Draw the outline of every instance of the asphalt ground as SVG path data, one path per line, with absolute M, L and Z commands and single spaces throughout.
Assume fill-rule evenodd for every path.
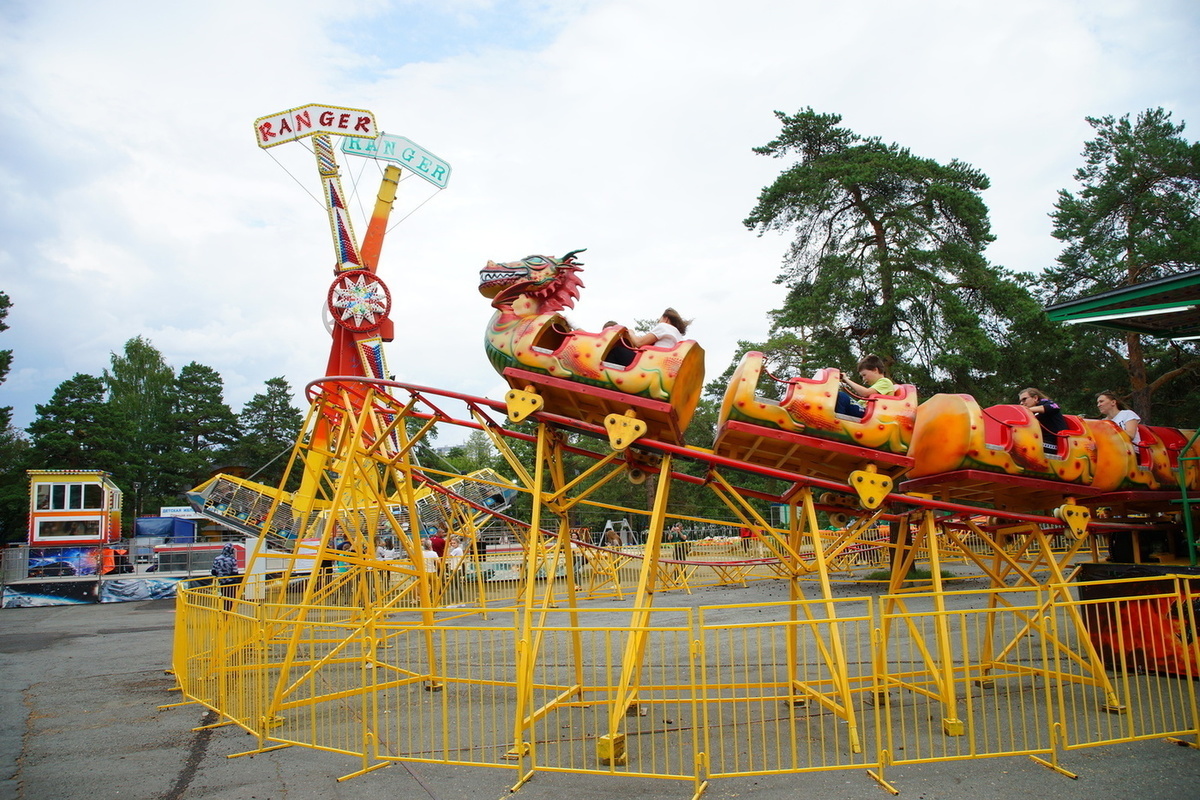
M 250 757 L 226 758 L 253 748 L 256 740 L 232 726 L 196 731 L 192 728 L 214 721 L 208 710 L 191 705 L 159 710 L 161 705 L 180 701 L 168 672 L 175 616 L 173 600 L 97 605 L 0 610 L 0 800 L 303 800 L 378 799 L 441 800 L 508 798 L 514 771 L 417 763 L 393 765 L 341 783 L 335 779 L 361 767 L 357 759 L 304 748 L 287 748 Z M 884 775 L 904 797 L 941 800 L 1035 797 L 1059 800 L 1181 800 L 1200 797 L 1200 751 L 1158 740 L 1064 752 L 1059 763 L 1080 777 L 1073 780 L 1021 756 L 889 767 Z M 742 777 L 712 781 L 704 797 L 718 799 L 792 800 L 805 796 L 851 800 L 890 796 L 860 768 L 830 772 Z M 690 782 L 540 772 L 514 796 L 528 800 L 676 800 L 692 796 Z M 719 603 L 753 602 L 759 591 L 774 594 L 769 583 L 751 585 L 746 596 L 709 598 Z

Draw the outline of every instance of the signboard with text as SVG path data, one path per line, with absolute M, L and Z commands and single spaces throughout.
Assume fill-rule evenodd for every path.
M 189 519 L 205 519 L 205 517 L 197 512 L 190 506 L 161 506 L 159 516 L 164 517 L 175 517 Z
M 259 148 L 267 148 L 313 135 L 330 134 L 346 137 L 372 139 L 379 135 L 373 113 L 365 110 L 323 105 L 307 105 L 256 119 L 254 125 Z
M 445 188 L 449 179 L 451 168 L 449 164 L 405 137 L 387 134 L 381 134 L 373 140 L 349 139 L 344 140 L 341 148 L 344 153 L 394 162 L 409 170 L 440 188 Z

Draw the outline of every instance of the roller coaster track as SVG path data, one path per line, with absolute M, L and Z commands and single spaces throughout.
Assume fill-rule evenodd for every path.
M 506 403 L 492 399 L 415 384 L 347 376 L 332 376 L 310 381 L 306 390 L 312 401 L 337 391 L 347 391 L 361 403 L 370 393 L 383 413 L 397 414 L 403 405 L 412 406 L 403 413 L 410 418 L 424 422 L 453 425 L 484 432 L 491 436 L 535 444 L 538 436 L 506 427 L 503 415 L 507 413 Z M 744 487 L 733 487 L 746 496 L 774 503 L 787 503 L 787 498 L 801 488 L 853 495 L 857 492 L 850 480 L 843 481 L 786 471 L 720 456 L 706 449 L 643 438 L 636 441 L 636 452 L 659 456 L 667 455 L 703 464 L 710 468 L 730 469 L 754 474 L 788 483 L 788 489 L 772 494 Z M 1052 514 L 1027 513 L 897 491 L 882 496 L 882 502 L 895 510 L 882 518 L 918 510 L 943 511 L 945 523 L 981 516 L 995 517 L 1007 523 L 1028 523 L 1056 528 L 1063 527 L 1063 520 Z M 529 417 L 532 421 L 602 441 L 608 437 L 605 427 L 558 414 L 538 410 Z M 1091 520 L 1087 528 L 1091 532 L 1128 531 L 1138 523 Z M 567 444 L 562 446 L 562 452 L 593 459 L 603 459 L 604 453 Z M 672 470 L 670 479 L 701 486 L 710 479 Z M 1059 505 L 1069 502 L 1078 494 L 1080 487 L 1063 483 Z M 469 416 L 457 416 L 449 411 L 447 401 L 462 403 Z M 423 481 L 432 489 L 453 496 L 453 492 L 425 477 Z M 405 395 L 409 400 L 404 404 L 382 400 L 388 396 Z M 818 502 L 815 507 L 824 511 L 844 510 L 843 506 L 826 505 Z M 1180 492 L 1161 492 L 1163 502 L 1169 502 Z M 1145 530 L 1155 530 L 1154 524 L 1141 523 Z M 864 455 L 873 452 L 863 448 Z M 636 465 L 638 461 L 625 459 Z

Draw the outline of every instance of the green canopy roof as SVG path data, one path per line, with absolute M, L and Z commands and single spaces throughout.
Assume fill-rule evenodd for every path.
M 1058 322 L 1088 324 L 1120 331 L 1134 332 L 1164 338 L 1200 336 L 1200 269 L 1045 307 L 1049 318 Z

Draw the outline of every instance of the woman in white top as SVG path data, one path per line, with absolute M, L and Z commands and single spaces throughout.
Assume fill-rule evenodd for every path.
M 429 538 L 424 538 L 421 540 L 423 564 L 426 572 L 435 573 L 438 571 L 439 557 L 437 553 L 432 547 Z
M 1097 394 L 1097 407 L 1100 414 L 1117 425 L 1130 436 L 1134 444 L 1138 444 L 1140 440 L 1139 427 L 1140 418 L 1136 413 L 1129 409 L 1110 391 Z
M 692 320 L 684 320 L 678 312 L 672 308 L 667 308 L 663 313 L 659 321 L 649 332 L 631 335 L 630 342 L 635 347 L 642 347 L 650 345 L 661 347 L 673 347 L 683 339 Z
M 448 571 L 452 572 L 458 569 L 464 558 L 463 540 L 459 537 L 454 537 L 451 541 L 451 548 L 446 558 L 446 567 Z

